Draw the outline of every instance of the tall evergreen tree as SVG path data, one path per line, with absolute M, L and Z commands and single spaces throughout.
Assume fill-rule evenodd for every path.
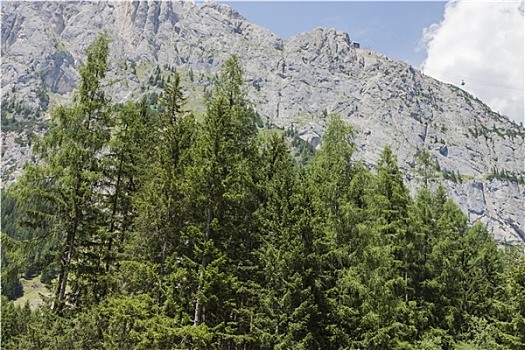
M 195 159 L 190 175 L 192 183 L 190 193 L 193 199 L 195 216 L 192 220 L 195 234 L 196 254 L 195 260 L 199 273 L 193 322 L 196 327 L 202 324 L 215 327 L 220 325 L 217 332 L 219 336 L 217 340 L 222 346 L 233 346 L 234 343 L 247 341 L 245 336 L 250 328 L 250 311 L 247 306 L 254 297 L 250 292 L 249 286 L 253 267 L 253 249 L 258 246 L 257 239 L 253 233 L 251 215 L 255 209 L 253 172 L 257 157 L 256 139 L 257 129 L 254 122 L 253 111 L 247 103 L 243 86 L 242 70 L 238 59 L 234 56 L 225 63 L 215 84 L 215 89 L 207 107 L 207 113 L 194 151 Z
M 372 315 L 378 317 L 378 322 L 368 330 L 363 344 L 368 347 L 395 348 L 415 338 L 415 328 L 413 324 L 412 314 L 415 307 L 414 302 L 413 277 L 414 259 L 418 255 L 413 246 L 414 238 L 408 224 L 411 201 L 408 191 L 403 182 L 396 158 L 389 147 L 385 147 L 378 162 L 377 173 L 370 201 L 369 211 L 373 219 L 369 221 L 371 236 L 377 235 L 377 239 L 374 243 L 376 249 L 380 249 L 381 254 L 376 256 L 373 249 L 370 256 L 375 257 L 370 266 L 366 267 L 376 274 L 379 283 L 370 284 L 370 292 L 373 296 Z
M 499 323 L 498 326 L 502 333 L 500 336 L 505 344 L 511 349 L 525 349 L 525 255 L 520 246 L 511 248 L 506 254 L 506 269 L 502 276 L 507 283 L 498 285 L 498 302 L 497 306 Z
M 257 281 L 260 286 L 259 298 L 252 328 L 253 335 L 258 339 L 258 345 L 264 349 L 287 349 L 294 348 L 301 344 L 307 334 L 307 329 L 297 326 L 305 321 L 297 311 L 305 306 L 302 275 L 304 270 L 304 260 L 302 234 L 298 229 L 298 205 L 297 182 L 293 159 L 283 137 L 273 133 L 270 138 L 264 142 L 259 182 L 260 192 L 259 207 L 254 215 L 257 220 L 258 231 L 261 237 L 261 244 L 257 254 L 258 258 L 259 274 Z
M 147 169 L 138 176 L 142 186 L 134 198 L 133 203 L 138 212 L 135 222 L 135 233 L 128 246 L 126 264 L 145 271 L 150 271 L 146 275 L 153 278 L 149 283 L 149 292 L 154 293 L 158 306 L 162 307 L 172 292 L 171 287 L 167 282 L 169 271 L 172 267 L 168 266 L 168 261 L 174 263 L 183 257 L 182 245 L 185 239 L 182 234 L 187 205 L 184 190 L 185 173 L 189 164 L 190 151 L 194 141 L 195 125 L 193 116 L 184 110 L 185 97 L 183 95 L 179 77 L 176 73 L 170 84 L 165 87 L 164 95 L 160 102 L 164 110 L 158 117 L 151 127 L 147 140 L 148 144 L 141 146 L 151 150 L 146 154 L 150 159 L 142 159 L 143 165 L 147 164 Z M 145 292 L 140 287 L 135 292 Z M 147 136 L 149 131 L 144 131 Z
M 308 176 L 308 189 L 310 200 L 311 213 L 302 215 L 312 215 L 305 233 L 311 231 L 311 236 L 308 242 L 303 242 L 305 246 L 309 273 L 305 277 L 305 281 L 312 294 L 315 308 L 311 309 L 316 312 L 310 315 L 309 330 L 313 337 L 315 347 L 329 347 L 342 341 L 339 337 L 346 338 L 343 333 L 335 332 L 338 323 L 343 323 L 335 316 L 341 306 L 337 288 L 338 274 L 342 273 L 351 264 L 352 242 L 355 238 L 356 229 L 352 214 L 355 206 L 351 197 L 354 172 L 352 157 L 354 150 L 353 137 L 354 131 L 339 116 L 331 115 L 320 149 L 307 168 Z
M 105 235 L 104 250 L 105 275 L 97 277 L 100 283 L 104 282 L 106 289 L 117 288 L 115 274 L 124 250 L 124 245 L 129 242 L 130 235 L 133 231 L 137 211 L 132 202 L 141 188 L 145 170 L 149 168 L 148 164 L 152 158 L 153 138 L 155 127 L 151 115 L 148 111 L 145 98 L 138 104 L 130 101 L 115 111 L 115 121 L 108 151 L 105 155 L 104 186 L 107 190 L 105 199 L 108 212 L 108 221 L 105 228 L 101 228 L 101 233 Z
M 38 162 L 27 165 L 22 176 L 16 186 L 18 193 L 18 203 L 27 213 L 27 224 L 36 227 L 45 227 L 45 239 L 52 236 L 58 237 L 61 245 L 58 250 L 60 259 L 55 308 L 59 309 L 64 305 L 67 287 L 71 287 L 71 303 L 77 303 L 90 292 L 97 293 L 92 287 L 103 266 L 98 251 L 102 238 L 97 234 L 104 220 L 105 214 L 100 193 L 103 172 L 100 152 L 107 146 L 110 135 L 110 117 L 107 98 L 102 88 L 102 80 L 108 67 L 107 60 L 109 39 L 107 35 L 103 34 L 86 50 L 87 62 L 79 67 L 80 79 L 72 107 L 59 107 L 52 112 L 51 127 L 48 133 L 34 148 Z

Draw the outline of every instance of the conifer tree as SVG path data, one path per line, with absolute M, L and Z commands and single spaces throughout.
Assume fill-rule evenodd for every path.
M 146 170 L 139 177 L 142 184 L 140 190 L 134 198 L 133 202 L 139 213 L 135 221 L 135 233 L 128 247 L 126 262 L 128 268 L 134 267 L 145 271 L 147 276 L 151 278 L 147 292 L 153 294 L 158 307 L 162 307 L 168 298 L 173 299 L 173 286 L 167 283 L 168 276 L 173 266 L 168 266 L 170 262 L 174 264 L 183 257 L 182 245 L 185 239 L 182 234 L 187 205 L 186 201 L 187 196 L 184 192 L 185 173 L 189 164 L 190 151 L 194 141 L 195 125 L 193 116 L 184 110 L 185 97 L 183 95 L 179 77 L 176 73 L 171 83 L 166 86 L 163 97 L 160 102 L 164 110 L 158 117 L 152 128 L 147 139 L 148 144 L 142 146 L 151 150 L 147 154 L 150 159 L 142 159 L 143 165 L 147 165 Z M 145 290 L 138 288 L 137 292 Z
M 464 279 L 461 286 L 463 298 L 460 305 L 462 313 L 478 317 L 484 317 L 493 314 L 493 309 L 496 297 L 496 292 L 497 286 L 501 284 L 502 262 L 501 255 L 498 251 L 496 243 L 485 226 L 478 222 L 468 229 L 463 238 L 463 246 L 461 258 L 462 266 L 464 273 Z
M 355 223 L 352 216 L 354 205 L 352 198 L 350 198 L 352 181 L 354 173 L 352 157 L 354 149 L 353 138 L 353 129 L 342 121 L 339 116 L 331 115 L 320 149 L 308 166 L 308 195 L 311 209 L 311 213 L 302 215 L 312 215 L 305 230 L 311 234 L 308 244 L 304 241 L 307 257 L 307 263 L 312 264 L 307 267 L 309 273 L 305 277 L 305 287 L 309 288 L 313 298 L 315 313 L 310 315 L 309 331 L 317 345 L 321 347 L 333 346 L 342 341 L 339 337 L 345 338 L 344 332 L 334 332 L 339 322 L 348 324 L 348 320 L 342 321 L 335 317 L 338 313 L 340 296 L 337 288 L 338 274 L 344 274 L 345 269 L 351 264 L 352 244 L 356 232 Z
M 105 276 L 99 276 L 98 281 L 106 279 L 106 288 L 117 288 L 109 285 L 115 283 L 114 275 L 124 252 L 124 244 L 129 243 L 129 239 L 134 227 L 134 221 L 136 217 L 136 210 L 133 204 L 134 199 L 141 188 L 145 170 L 149 168 L 147 165 L 152 157 L 153 136 L 155 127 L 144 98 L 139 104 L 130 101 L 115 112 L 115 123 L 109 147 L 109 151 L 105 156 L 105 182 L 104 187 L 108 189 L 106 197 L 106 205 L 110 213 L 106 227 L 102 232 L 106 234 L 104 259 L 105 267 Z
M 408 191 L 403 182 L 401 174 L 397 164 L 397 157 L 394 156 L 390 147 L 386 147 L 381 155 L 378 166 L 376 192 L 372 202 L 375 210 L 373 214 L 378 220 L 377 225 L 380 230 L 382 238 L 390 245 L 395 258 L 398 271 L 403 277 L 406 283 L 408 276 L 409 264 L 408 259 L 413 252 L 407 250 L 411 249 L 410 244 L 412 240 L 407 226 L 408 218 L 408 214 L 411 202 Z M 408 294 L 406 298 L 408 301 Z
M 292 348 L 301 342 L 301 337 L 297 334 L 295 310 L 301 306 L 301 295 L 303 264 L 301 233 L 297 231 L 297 183 L 293 160 L 283 137 L 273 134 L 263 145 L 259 184 L 260 193 L 259 206 L 255 214 L 259 233 L 261 237 L 261 245 L 257 252 L 259 271 L 258 282 L 260 286 L 260 290 L 256 313 L 254 318 L 253 335 L 259 339 L 259 347 L 267 349 L 285 349 Z
M 26 166 L 24 173 L 17 185 L 19 204 L 27 212 L 27 223 L 36 227 L 45 227 L 46 233 L 44 239 L 54 236 L 60 239 L 58 283 L 56 287 L 56 302 L 53 307 L 58 310 L 62 307 L 65 301 L 67 288 L 71 287 L 70 295 L 75 298 L 69 302 L 76 303 L 90 288 L 92 293 L 96 292 L 90 286 L 102 268 L 98 250 L 101 239 L 98 235 L 99 229 L 104 221 L 105 213 L 103 209 L 100 188 L 102 184 L 103 163 L 101 159 L 101 151 L 107 146 L 110 135 L 110 116 L 107 99 L 102 88 L 102 81 L 108 68 L 107 61 L 109 38 L 103 33 L 86 51 L 87 61 L 79 67 L 80 79 L 72 107 L 59 107 L 52 112 L 51 127 L 48 133 L 35 147 L 37 162 Z
M 425 189 L 429 189 L 429 186 L 435 177 L 436 165 L 435 161 L 427 150 L 423 148 L 424 149 L 418 150 L 417 157 L 418 166 L 417 171 L 420 176 L 420 180 L 421 180 Z
M 253 173 L 256 160 L 256 138 L 257 130 L 254 122 L 252 109 L 248 107 L 243 88 L 242 70 L 238 59 L 234 56 L 225 63 L 215 84 L 215 89 L 207 107 L 207 113 L 194 152 L 195 158 L 190 175 L 190 192 L 193 199 L 195 216 L 192 220 L 195 234 L 196 256 L 194 261 L 198 268 L 198 284 L 195 293 L 195 310 L 192 324 L 196 327 L 204 323 L 210 326 L 221 325 L 217 333 L 221 345 L 247 341 L 244 336 L 250 328 L 250 311 L 247 307 L 255 296 L 251 295 L 249 287 L 253 262 L 253 250 L 258 244 L 252 229 L 251 213 L 255 210 Z
M 389 348 L 395 347 L 414 338 L 415 329 L 411 314 L 415 308 L 413 301 L 415 297 L 412 285 L 414 262 L 417 253 L 413 248 L 414 239 L 408 225 L 411 202 L 408 191 L 403 182 L 397 163 L 397 159 L 392 153 L 390 147 L 386 147 L 382 153 L 379 160 L 373 193 L 370 198 L 370 206 L 369 210 L 371 217 L 369 234 L 373 236 L 377 235 L 377 239 L 374 243 L 376 247 L 369 252 L 373 258 L 371 266 L 366 267 L 373 273 L 377 275 L 376 280 L 381 282 L 370 284 L 370 292 L 373 296 L 372 306 L 373 315 L 378 318 L 378 323 L 368 330 L 362 345 Z M 375 249 L 381 249 L 381 255 L 374 256 Z
M 502 332 L 503 343 L 507 345 L 509 349 L 525 349 L 525 255 L 522 250 L 520 246 L 511 248 L 506 254 L 507 261 L 506 268 L 502 276 L 507 283 L 499 285 L 498 292 L 500 302 L 498 302 L 499 318 L 499 322 L 498 327 Z

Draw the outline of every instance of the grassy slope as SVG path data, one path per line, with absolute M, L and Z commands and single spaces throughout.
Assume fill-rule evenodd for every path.
M 30 308 L 34 310 L 43 302 L 42 296 L 48 296 L 51 294 L 46 287 L 47 286 L 40 281 L 40 275 L 30 280 L 23 279 L 22 277 L 20 281 L 23 287 L 24 295 L 13 302 L 17 305 L 23 306 L 29 301 Z

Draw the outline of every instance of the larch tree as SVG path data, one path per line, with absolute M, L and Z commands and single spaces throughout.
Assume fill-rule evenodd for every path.
M 35 227 L 45 227 L 45 237 L 40 238 L 58 237 L 60 243 L 59 252 L 58 283 L 56 287 L 54 308 L 58 310 L 64 305 L 67 288 L 71 288 L 72 303 L 76 303 L 87 294 L 90 284 L 103 269 L 99 254 L 101 238 L 97 235 L 105 217 L 101 189 L 103 173 L 102 151 L 109 144 L 111 123 L 108 102 L 102 84 L 108 65 L 107 61 L 109 38 L 103 33 L 86 51 L 87 61 L 79 67 L 79 84 L 71 107 L 60 106 L 51 113 L 51 129 L 34 148 L 37 161 L 25 167 L 24 173 L 17 184 L 19 204 L 27 213 L 27 222 Z

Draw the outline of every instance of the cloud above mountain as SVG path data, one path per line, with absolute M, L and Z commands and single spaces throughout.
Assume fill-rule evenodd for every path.
M 438 24 L 434 24 L 423 30 L 422 44 L 427 51 L 427 57 L 421 66 L 424 73 L 438 79 L 461 87 L 486 103 L 494 110 L 499 112 L 518 122 L 524 122 L 524 1 L 479 1 L 457 0 L 450 1 L 446 6 L 443 20 Z

